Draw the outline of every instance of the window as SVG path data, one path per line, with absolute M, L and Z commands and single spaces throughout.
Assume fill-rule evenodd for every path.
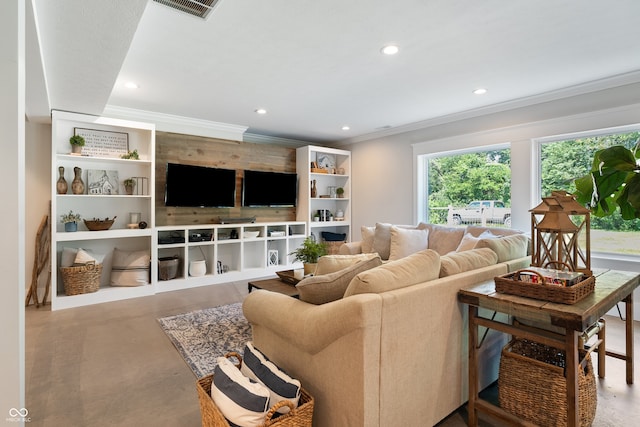
M 470 224 L 489 224 L 493 226 L 510 226 L 510 190 L 511 186 L 510 149 L 500 146 L 490 150 L 461 152 L 455 153 L 442 153 L 423 155 L 419 158 L 421 179 L 423 180 L 426 196 L 418 202 L 423 206 L 420 210 L 421 221 L 437 224 L 459 225 L 464 226 Z
M 540 152 L 540 193 L 542 197 L 549 196 L 552 190 L 564 190 L 570 193 L 575 193 L 575 179 L 588 173 L 590 169 L 596 151 L 615 145 L 623 145 L 631 149 L 640 137 L 640 126 L 615 131 L 603 132 L 594 132 L 590 134 L 582 134 L 577 137 L 558 140 L 543 141 L 539 142 Z M 640 248 L 638 243 L 640 236 L 640 220 L 636 219 L 629 221 L 624 221 L 618 211 L 614 215 L 603 218 L 591 217 L 591 251 L 596 252 L 633 255 L 640 255 Z

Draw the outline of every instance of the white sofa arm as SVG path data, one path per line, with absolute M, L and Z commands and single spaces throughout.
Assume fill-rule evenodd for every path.
M 361 244 L 363 243 L 360 241 L 356 242 L 347 242 L 340 246 L 339 250 L 339 254 L 342 255 L 353 255 L 362 253 Z
M 243 313 L 251 325 L 259 325 L 284 338 L 294 346 L 309 354 L 315 354 L 343 336 L 357 329 L 363 329 L 380 324 L 381 319 L 382 299 L 378 294 L 362 294 L 320 305 L 313 305 L 282 294 L 263 290 L 257 290 L 250 293 L 243 302 Z

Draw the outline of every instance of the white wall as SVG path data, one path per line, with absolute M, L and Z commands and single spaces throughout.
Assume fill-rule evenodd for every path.
M 0 3 L 0 96 L 0 129 L 2 129 L 0 165 L 0 219 L 0 234 L 4 243 L 0 246 L 0 263 L 2 274 L 0 285 L 0 354 L 0 421 L 10 416 L 10 410 L 14 408 L 20 410 L 25 407 L 24 364 L 24 300 L 25 296 L 24 253 L 25 248 L 24 221 L 25 174 L 24 170 L 25 112 L 25 0 L 5 0 Z M 18 422 L 13 425 L 24 425 Z

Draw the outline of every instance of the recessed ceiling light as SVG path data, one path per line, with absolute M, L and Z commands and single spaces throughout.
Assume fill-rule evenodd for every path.
M 262 108 L 258 108 L 260 109 L 256 109 L 255 112 L 258 114 L 263 115 L 267 113 L 267 110 Z
M 125 85 L 126 88 L 131 89 L 138 89 L 139 87 L 139 85 L 134 82 L 127 82 Z
M 393 55 L 398 53 L 399 51 L 399 47 L 395 45 L 385 45 L 381 50 L 382 53 L 386 55 Z
M 478 95 L 482 95 L 487 93 L 487 89 L 483 88 L 478 88 L 473 91 L 474 94 Z
M 350 130 L 350 127 L 347 125 L 343 125 L 341 129 L 344 131 L 346 131 Z

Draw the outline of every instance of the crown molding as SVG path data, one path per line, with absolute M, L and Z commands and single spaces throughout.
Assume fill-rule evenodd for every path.
M 283 146 L 298 147 L 312 145 L 312 143 L 308 141 L 278 137 L 253 133 L 245 132 L 243 137 L 243 141 L 246 142 L 262 144 L 275 144 Z

